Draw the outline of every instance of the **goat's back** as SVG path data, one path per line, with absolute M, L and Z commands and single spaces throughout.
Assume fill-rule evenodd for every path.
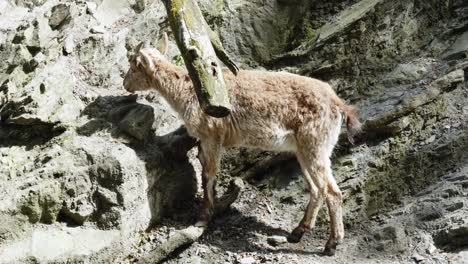
M 295 151 L 296 145 L 297 133 L 306 126 L 312 130 L 322 127 L 326 130 L 328 126 L 336 127 L 336 120 L 339 116 L 336 101 L 337 96 L 330 86 L 326 83 L 318 80 L 284 72 L 240 71 L 237 77 L 225 71 L 225 81 L 230 94 L 233 110 L 230 116 L 220 119 L 213 118 L 205 115 L 195 127 L 203 127 L 202 131 L 194 131 L 195 136 L 200 138 L 219 137 L 214 140 L 221 141 L 227 146 L 242 146 L 284 151 Z

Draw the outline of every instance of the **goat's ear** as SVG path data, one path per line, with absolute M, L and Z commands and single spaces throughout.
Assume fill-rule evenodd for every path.
M 168 51 L 168 36 L 166 32 L 163 33 L 163 38 L 159 41 L 158 45 L 158 49 L 161 53 L 165 57 Z
M 146 69 L 150 70 L 154 70 L 155 67 L 153 59 L 149 53 L 144 49 L 141 49 L 139 52 L 138 63 L 141 63 Z

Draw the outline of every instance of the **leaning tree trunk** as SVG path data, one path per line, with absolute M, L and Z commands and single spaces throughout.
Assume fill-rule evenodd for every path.
M 230 114 L 231 107 L 220 64 L 218 62 L 217 55 L 235 75 L 237 74 L 238 68 L 225 52 L 217 35 L 208 26 L 197 4 L 194 0 L 163 0 L 167 11 L 171 27 L 192 81 L 202 110 L 209 115 L 216 117 L 224 117 Z

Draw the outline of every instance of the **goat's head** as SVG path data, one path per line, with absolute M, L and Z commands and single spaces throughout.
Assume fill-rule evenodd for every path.
M 124 82 L 123 83 L 124 87 L 127 91 L 132 92 L 147 90 L 155 88 L 154 85 L 154 81 L 151 79 L 157 69 L 158 61 L 165 60 L 164 56 L 167 51 L 167 36 L 168 35 L 164 34 L 164 41 L 162 50 L 164 50 L 164 54 L 153 48 L 149 48 L 149 45 L 146 43 L 140 43 L 136 48 L 134 54 L 129 57 L 130 67 L 124 78 Z

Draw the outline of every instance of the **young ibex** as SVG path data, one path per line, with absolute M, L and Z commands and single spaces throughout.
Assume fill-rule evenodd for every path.
M 212 118 L 201 110 L 190 78 L 185 68 L 172 65 L 157 49 L 137 48 L 136 54 L 130 59 L 130 68 L 125 77 L 124 84 L 125 89 L 130 92 L 153 89 L 157 90 L 180 115 L 190 135 L 200 140 L 199 156 L 203 169 L 202 173 L 204 194 L 203 207 L 198 225 L 207 225 L 213 212 L 215 177 L 223 147 L 237 146 L 258 148 L 267 150 L 295 152 L 310 192 L 310 199 L 303 218 L 300 223 L 288 237 L 288 242 L 299 242 L 305 231 L 313 228 L 321 203 L 325 200 L 328 206 L 331 225 L 331 233 L 325 248 L 325 254 L 333 255 L 337 246 L 344 238 L 344 229 L 342 219 L 342 194 L 332 174 L 330 157 L 339 135 L 342 122 L 342 115 L 344 113 L 349 140 L 360 126 L 355 108 L 343 102 L 326 82 L 285 72 L 271 72 L 251 70 L 241 70 L 236 77 L 226 69 L 223 73 L 232 105 L 232 113 L 226 118 Z

